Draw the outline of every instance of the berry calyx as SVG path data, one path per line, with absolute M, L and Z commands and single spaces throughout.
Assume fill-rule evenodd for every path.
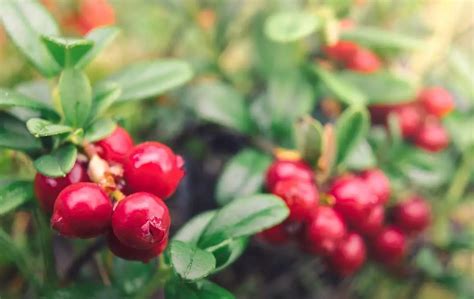
M 113 133 L 105 138 L 95 143 L 98 151 L 99 156 L 106 160 L 110 162 L 122 163 L 126 155 L 133 147 L 133 141 L 132 139 L 126 130 L 119 126 L 117 126 Z
M 148 192 L 154 194 L 163 199 L 167 198 L 173 194 L 184 175 L 184 162 L 181 156 L 177 155 L 167 146 L 158 142 L 145 142 L 134 147 L 128 154 L 124 161 L 124 177 L 127 184 L 127 187 L 130 192 Z
M 385 204 L 388 200 L 390 196 L 390 183 L 388 179 L 382 170 L 378 169 L 371 169 L 365 171 L 360 174 L 360 176 L 368 187 L 372 193 L 373 193 L 377 196 L 378 200 L 377 204 L 381 205 Z
M 419 131 L 415 138 L 415 143 L 418 147 L 430 152 L 438 152 L 444 149 L 448 146 L 449 142 L 449 138 L 448 134 L 444 128 L 439 122 L 435 121 L 427 121 L 422 127 Z
M 384 207 L 382 205 L 378 205 L 371 209 L 371 210 L 365 218 L 361 221 L 353 224 L 354 229 L 361 234 L 365 236 L 370 238 L 376 236 L 383 228 L 384 223 L 385 215 Z
M 418 99 L 421 103 L 426 111 L 431 114 L 439 118 L 444 117 L 454 109 L 454 102 L 453 98 L 449 92 L 443 88 L 439 87 L 433 87 L 422 90 L 418 97 Z
M 412 104 L 410 105 L 404 105 L 395 109 L 394 112 L 398 120 L 402 136 L 405 138 L 410 138 L 416 135 L 422 125 L 423 118 L 423 114 L 417 105 Z
M 381 63 L 378 57 L 371 51 L 367 49 L 359 48 L 353 55 L 346 60 L 345 66 L 349 69 L 357 72 L 366 73 L 371 73 L 377 71 L 381 67 Z
M 387 227 L 382 231 L 378 234 L 374 240 L 373 247 L 374 255 L 376 259 L 384 264 L 389 265 L 395 265 L 401 262 L 405 254 L 406 247 L 406 243 L 405 236 L 398 228 L 392 227 Z
M 290 211 L 288 219 L 292 221 L 302 221 L 308 219 L 312 215 L 313 211 L 317 208 L 319 200 L 319 193 L 314 183 L 293 179 L 288 179 L 277 182 L 272 193 L 280 197 L 284 200 Z
M 279 160 L 275 160 L 270 166 L 267 171 L 266 176 L 266 186 L 269 191 L 273 191 L 276 183 L 283 180 L 292 179 L 296 180 L 309 182 L 313 182 L 314 174 L 312 169 L 308 165 L 301 161 Z
M 138 192 L 130 195 L 119 201 L 112 216 L 112 226 L 113 232 L 118 239 L 126 246 L 138 249 L 150 249 L 167 238 L 171 221 L 168 209 L 164 202 L 159 198 L 152 194 L 144 192 Z
M 53 228 L 63 235 L 69 237 L 88 238 L 95 237 L 105 232 L 109 228 L 112 214 L 112 204 L 107 195 L 99 185 L 92 183 L 81 182 L 70 185 L 60 192 L 56 200 L 54 207 L 54 211 L 51 220 L 51 224 Z
M 77 160 L 73 167 L 68 174 L 64 177 L 51 178 L 40 173 L 36 173 L 34 181 L 34 190 L 36 198 L 39 202 L 40 206 L 46 213 L 51 214 L 53 211 L 55 201 L 61 191 L 68 186 L 75 183 L 81 182 L 85 182 L 89 180 L 87 174 L 85 166 Z
M 365 244 L 361 236 L 355 233 L 349 233 L 343 240 L 339 242 L 334 251 L 329 257 L 329 263 L 331 267 L 331 270 L 341 276 L 347 276 L 352 274 L 358 270 L 363 264 L 365 260 L 366 256 L 366 249 Z
M 166 248 L 168 242 L 168 238 L 166 238 L 149 249 L 138 249 L 127 246 L 121 242 L 113 233 L 114 232 L 109 232 L 107 239 L 107 243 L 109 248 L 113 254 L 123 259 L 128 260 L 143 261 L 141 262 L 148 263 L 152 259 L 163 253 Z
M 417 233 L 422 231 L 427 228 L 430 222 L 431 218 L 431 209 L 429 204 L 423 199 L 419 197 L 414 197 L 395 205 L 393 212 L 393 216 L 394 224 L 405 232 L 408 233 Z

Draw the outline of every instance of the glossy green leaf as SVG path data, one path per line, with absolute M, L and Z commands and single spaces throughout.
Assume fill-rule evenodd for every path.
M 198 296 L 199 299 L 235 299 L 235 296 L 230 293 L 230 292 L 226 290 L 214 283 L 207 280 L 202 280 L 200 281 L 195 283 Z
M 175 299 L 236 299 L 231 293 L 212 282 L 206 280 L 202 280 L 190 283 L 185 281 L 174 278 L 166 282 L 165 289 L 165 297 Z
M 420 47 L 424 44 L 421 40 L 413 37 L 410 37 L 405 34 L 398 33 L 377 28 L 372 27 L 360 26 L 354 26 L 354 28 L 350 30 L 346 30 L 342 32 L 341 38 L 347 40 L 352 40 L 371 48 L 389 49 L 402 50 L 412 50 Z
M 61 101 L 62 110 L 63 110 L 66 123 L 78 128 L 84 125 L 84 124 L 88 118 L 90 112 L 92 99 L 91 88 L 89 80 L 85 74 L 79 70 L 67 68 L 62 73 L 59 82 L 59 93 Z
M 265 27 L 265 34 L 271 39 L 278 42 L 290 42 L 298 40 L 308 36 L 316 31 L 320 23 L 318 18 L 316 15 L 304 12 L 282 12 L 271 16 L 266 20 Z
M 120 97 L 122 91 L 120 85 L 110 82 L 112 83 L 105 84 L 94 90 L 94 94 L 92 103 L 91 112 L 89 116 L 89 121 L 94 119 L 100 116 L 105 113 L 110 106 Z
M 28 130 L 25 123 L 14 116 L 5 112 L 0 111 L 0 147 L 18 150 L 27 151 L 33 151 L 41 149 L 41 145 L 40 141 L 31 135 Z
M 192 244 L 196 244 L 198 241 L 201 235 L 209 223 L 215 215 L 217 211 L 208 211 L 195 216 L 190 220 L 177 232 L 173 238 L 173 240 L 177 240 L 185 242 Z
M 367 110 L 360 106 L 354 106 L 348 108 L 342 113 L 335 126 L 336 132 L 337 152 L 336 159 L 336 163 L 339 164 L 343 162 L 354 147 L 367 135 L 369 128 L 369 115 Z
M 40 157 L 34 161 L 34 165 L 38 172 L 50 177 L 62 177 L 66 175 L 73 167 L 77 157 L 77 149 L 73 144 L 68 144 L 61 147 L 49 154 Z
M 4 186 L 0 187 L 0 215 L 3 215 L 12 211 L 29 200 L 33 198 L 33 187 L 31 182 L 21 181 L 16 181 Z
M 91 126 L 90 126 L 86 129 L 84 138 L 89 142 L 94 142 L 103 139 L 113 133 L 114 130 L 116 129 L 117 125 L 113 120 L 107 118 L 105 119 L 100 119 L 91 124 Z
M 46 111 L 51 113 L 55 113 L 53 109 L 47 105 L 37 100 L 33 99 L 18 92 L 8 89 L 0 88 L 0 108 L 22 107 L 34 110 L 42 111 Z
M 211 272 L 214 273 L 219 272 L 227 267 L 236 261 L 243 253 L 247 247 L 249 241 L 249 237 L 240 237 L 242 238 L 233 239 L 228 242 L 225 246 L 220 247 L 212 252 L 216 260 L 216 268 Z
M 195 245 L 176 240 L 173 240 L 169 246 L 169 255 L 172 267 L 181 278 L 187 280 L 196 280 L 206 276 L 216 267 L 216 261 L 212 253 L 206 251 L 199 248 Z
M 93 30 L 88 33 L 85 37 L 89 41 L 93 42 L 93 47 L 77 62 L 76 66 L 79 68 L 83 68 L 89 64 L 119 33 L 121 31 L 116 27 L 106 26 L 108 27 L 100 27 Z
M 43 6 L 36 0 L 23 1 L 11 0 L 2 0 L 0 3 L 0 17 L 6 30 L 14 43 L 21 51 L 42 74 L 48 77 L 56 75 L 60 70 L 59 66 L 41 41 L 41 34 L 56 35 L 60 33 L 57 25 L 51 16 Z
M 232 199 L 257 193 L 261 189 L 265 172 L 272 160 L 270 156 L 251 149 L 245 149 L 240 152 L 227 163 L 217 183 L 216 192 L 216 199 L 220 205 L 224 205 L 231 201 Z
M 70 132 L 74 129 L 68 126 L 59 124 L 55 124 L 47 120 L 42 119 L 38 118 L 34 118 L 29 120 L 28 120 L 26 124 L 29 131 L 32 135 L 38 138 L 39 137 L 52 136 Z
M 43 36 L 42 39 L 44 43 L 48 49 L 50 53 L 59 65 L 63 67 L 73 67 L 90 51 L 93 46 L 93 42 L 89 40 L 85 39 L 73 38 L 68 38 L 53 36 Z
M 308 162 L 315 166 L 322 152 L 323 128 L 321 123 L 315 119 L 309 116 L 305 116 L 298 121 L 295 126 L 295 135 L 297 147 L 299 151 L 302 155 L 304 160 Z

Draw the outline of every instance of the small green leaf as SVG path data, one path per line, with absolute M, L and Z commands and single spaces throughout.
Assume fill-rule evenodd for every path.
M 31 182 L 17 181 L 4 186 L 0 187 L 0 216 L 10 212 L 29 200 L 33 198 L 33 187 Z
M 201 248 L 206 248 L 217 245 L 228 239 L 249 236 L 280 223 L 287 218 L 289 211 L 284 202 L 278 197 L 268 194 L 259 194 L 235 199 L 218 211 L 205 230 L 198 243 Z
M 224 246 L 220 247 L 212 252 L 216 260 L 216 268 L 211 273 L 216 273 L 224 269 L 230 265 L 238 259 L 243 253 L 247 247 L 249 241 L 249 237 L 240 237 L 242 238 L 233 239 Z
M 85 74 L 79 70 L 67 68 L 62 73 L 59 82 L 59 92 L 62 108 L 66 122 L 74 127 L 79 128 L 85 123 L 88 118 L 90 111 L 92 98 L 89 80 Z
M 120 31 L 117 27 L 112 27 L 109 26 L 105 27 L 100 27 L 93 30 L 86 35 L 85 38 L 93 42 L 93 47 L 77 62 L 76 67 L 83 68 L 89 64 L 110 42 L 117 36 Z
M 205 280 L 201 280 L 194 282 L 188 282 L 175 278 L 171 278 L 173 279 L 168 280 L 165 286 L 165 298 L 180 299 L 236 299 L 231 293 L 212 282 Z
M 266 20 L 265 27 L 265 34 L 271 39 L 277 42 L 290 42 L 298 40 L 308 36 L 316 31 L 320 23 L 318 18 L 316 15 L 304 12 L 282 12 L 271 16 Z
M 91 126 L 86 129 L 84 138 L 89 142 L 94 142 L 103 139 L 113 133 L 114 130 L 116 129 L 117 125 L 113 120 L 109 119 L 100 119 L 96 121 L 91 125 Z
M 433 251 L 427 248 L 423 248 L 417 255 L 415 261 L 416 265 L 428 275 L 431 277 L 435 278 L 440 276 L 443 272 L 443 267 L 440 261 L 436 256 Z
M 424 44 L 417 38 L 410 37 L 405 34 L 397 33 L 372 27 L 356 26 L 353 29 L 342 32 L 341 38 L 343 39 L 355 41 L 364 45 L 371 48 L 389 49 L 402 50 L 412 50 L 418 48 Z
M 368 112 L 365 108 L 358 106 L 353 106 L 346 109 L 336 123 L 336 134 L 337 150 L 336 163 L 339 164 L 345 160 L 350 152 L 360 141 L 363 138 L 367 135 L 369 128 L 369 116 Z
M 27 121 L 27 127 L 30 133 L 36 137 L 54 136 L 55 135 L 71 132 L 72 128 L 68 126 L 53 123 L 49 121 L 42 119 L 34 118 Z
M 55 113 L 53 109 L 47 105 L 39 101 L 30 98 L 18 92 L 11 90 L 0 88 L 0 108 L 4 108 L 21 107 L 28 108 L 33 110 L 44 111 L 52 113 Z
M 233 198 L 245 196 L 257 193 L 261 188 L 264 177 L 264 174 L 271 162 L 271 157 L 260 152 L 250 149 L 244 149 L 231 159 L 226 165 L 217 183 L 216 192 L 216 199 L 220 205 L 224 205 L 231 201 Z
M 345 162 L 348 169 L 359 171 L 375 167 L 377 162 L 375 155 L 369 143 L 365 140 L 361 140 L 349 153 L 347 157 Z
M 94 90 L 94 94 L 92 104 L 91 113 L 89 116 L 89 121 L 93 120 L 97 117 L 101 116 L 120 96 L 122 91 L 120 86 L 115 83 L 111 82 L 101 86 L 97 89 Z
M 321 123 L 315 119 L 310 116 L 305 116 L 299 120 L 296 124 L 295 129 L 295 135 L 297 147 L 301 153 L 304 160 L 308 162 L 312 165 L 316 165 L 317 160 L 318 161 L 322 151 L 323 128 Z
M 34 165 L 38 172 L 50 177 L 64 177 L 73 167 L 77 157 L 77 149 L 73 144 L 68 144 L 61 147 L 54 151 L 50 154 L 44 155 L 40 157 L 34 161 Z
M 202 280 L 195 283 L 196 284 L 196 288 L 198 292 L 198 298 L 201 299 L 235 299 L 235 296 L 233 295 L 229 292 L 216 284 L 207 280 Z
M 67 38 L 55 36 L 43 36 L 42 39 L 44 43 L 48 49 L 50 53 L 59 65 L 63 67 L 73 67 L 91 50 L 93 46 L 93 42 L 91 40 L 83 39 L 71 38 Z
M 171 264 L 176 272 L 182 279 L 189 280 L 196 280 L 207 276 L 215 267 L 216 261 L 212 253 L 206 251 L 199 248 L 194 245 L 180 241 L 175 240 L 171 242 L 169 249 L 169 253 Z
M 197 244 L 198 241 L 202 233 L 216 213 L 216 211 L 208 211 L 195 216 L 184 225 L 174 236 L 173 240 L 177 240 L 185 242 L 192 244 Z
M 38 139 L 37 139 L 30 134 L 24 122 L 12 115 L 5 112 L 0 111 L 0 147 L 18 150 L 27 151 L 35 151 L 41 149 L 41 144 Z

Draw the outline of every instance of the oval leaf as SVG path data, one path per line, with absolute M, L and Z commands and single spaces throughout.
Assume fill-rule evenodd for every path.
M 27 121 L 27 127 L 30 133 L 36 137 L 40 137 L 51 136 L 71 132 L 72 128 L 68 126 L 57 124 L 52 123 L 46 120 L 37 118 L 34 118 Z
M 31 182 L 17 181 L 4 186 L 0 187 L 0 215 L 3 215 L 13 210 L 29 200 L 33 197 L 33 187 Z
M 295 135 L 297 147 L 299 151 L 302 155 L 304 160 L 308 162 L 312 165 L 316 165 L 317 160 L 318 161 L 322 151 L 323 128 L 321 123 L 315 119 L 310 116 L 305 116 L 299 120 L 296 124 L 295 129 Z
M 173 240 L 177 240 L 185 242 L 192 244 L 196 244 L 198 241 L 202 233 L 215 215 L 217 211 L 208 211 L 195 216 L 184 225 L 174 236 Z
M 224 269 L 238 259 L 243 253 L 246 248 L 249 242 L 249 237 L 243 237 L 241 238 L 233 239 L 227 244 L 217 249 L 212 252 L 216 260 L 216 268 L 211 272 L 214 273 L 218 272 Z
M 418 39 L 410 37 L 405 34 L 397 33 L 372 27 L 354 26 L 354 28 L 350 30 L 346 30 L 342 32 L 342 39 L 352 40 L 372 48 L 403 50 L 412 50 L 418 48 L 424 44 Z
M 116 129 L 117 125 L 113 120 L 109 119 L 101 119 L 96 121 L 86 130 L 84 139 L 85 138 L 88 142 L 94 142 L 103 139 L 113 133 L 114 130 Z
M 59 92 L 62 108 L 66 122 L 74 127 L 79 128 L 85 123 L 88 118 L 90 111 L 92 98 L 89 80 L 85 74 L 79 70 L 67 68 L 62 73 L 59 82 Z
M 93 45 L 93 41 L 85 39 L 67 38 L 60 37 L 56 36 L 43 36 L 42 40 L 45 45 L 50 53 L 59 65 L 63 67 L 71 67 L 75 66 L 78 62 L 80 60 L 92 49 Z
M 303 12 L 283 12 L 270 16 L 265 23 L 265 34 L 271 39 L 278 42 L 290 42 L 295 41 L 310 35 L 318 29 L 319 19 L 315 15 Z
M 336 163 L 338 164 L 342 163 L 353 148 L 358 144 L 360 140 L 366 136 L 369 128 L 369 116 L 368 112 L 364 107 L 354 106 L 346 109 L 341 115 L 336 124 L 336 138 L 337 148 Z
M 120 96 L 122 91 L 119 85 L 111 82 L 112 83 L 102 85 L 99 89 L 94 90 L 94 93 L 92 105 L 91 112 L 89 116 L 89 121 L 93 120 L 97 117 L 101 116 Z
M 194 245 L 180 241 L 175 240 L 171 242 L 169 249 L 169 253 L 171 264 L 175 271 L 182 279 L 189 280 L 196 280 L 206 276 L 215 268 L 216 262 L 214 257 L 210 252 L 200 249 Z
M 77 157 L 77 149 L 73 144 L 69 144 L 61 147 L 56 150 L 50 154 L 46 155 L 40 157 L 34 161 L 34 165 L 38 172 L 50 177 L 64 177 L 73 167 Z
M 29 151 L 33 151 L 41 149 L 41 144 L 38 139 L 34 138 L 29 132 L 24 122 L 18 119 L 12 115 L 5 112 L 0 111 L 0 147 L 18 150 Z
M 109 26 L 105 27 L 100 27 L 93 30 L 86 35 L 85 38 L 93 42 L 93 47 L 77 62 L 76 67 L 83 68 L 89 64 L 110 42 L 117 36 L 120 31 L 117 27 L 112 27 Z
M 11 90 L 0 88 L 0 108 L 22 107 L 27 108 L 34 110 L 50 112 L 51 113 L 55 113 L 53 109 L 47 105 L 39 101 L 30 98 L 18 92 Z

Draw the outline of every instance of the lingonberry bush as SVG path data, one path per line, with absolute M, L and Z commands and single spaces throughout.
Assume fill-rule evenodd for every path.
M 472 201 L 474 154 L 472 88 L 461 84 L 472 81 L 459 61 L 453 60 L 460 78 L 437 77 L 414 69 L 420 57 L 409 60 L 408 55 L 434 45 L 415 38 L 363 24 L 355 19 L 393 20 L 391 9 L 378 7 L 379 17 L 369 8 L 351 7 L 351 2 L 277 4 L 270 1 L 263 6 L 232 1 L 206 3 L 75 1 L 0 0 L 0 20 L 10 40 L 0 39 L 22 67 L 0 90 L 0 172 L 2 176 L 0 194 L 0 262 L 8 267 L 0 275 L 9 287 L 0 287 L 0 295 L 31 298 L 222 298 L 427 298 L 423 290 L 440 290 L 467 299 L 473 291 L 465 256 L 472 258 L 474 247 L 472 221 L 455 215 Z M 124 24 L 122 38 L 115 23 Z

